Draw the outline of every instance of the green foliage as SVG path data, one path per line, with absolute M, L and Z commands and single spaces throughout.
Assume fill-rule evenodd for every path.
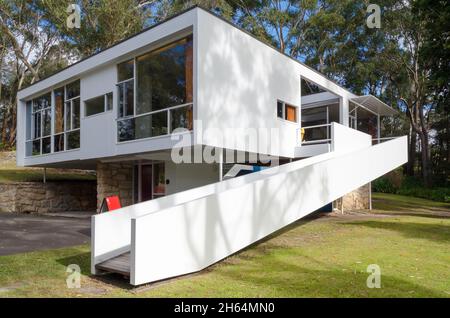
M 388 178 L 382 177 L 381 177 L 372 182 L 372 189 L 374 192 L 387 193 L 397 193 L 397 189 L 398 190 Z
M 424 185 L 422 180 L 418 178 L 407 176 L 403 177 L 399 185 L 397 185 L 393 182 L 392 175 L 388 174 L 379 178 L 372 182 L 372 190 L 375 192 L 396 194 L 421 198 L 442 202 L 450 202 L 450 187 L 447 186 L 441 187 L 426 188 Z

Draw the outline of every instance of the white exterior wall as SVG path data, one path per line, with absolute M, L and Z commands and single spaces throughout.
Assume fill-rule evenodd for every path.
M 107 157 L 116 152 L 115 146 L 116 142 L 117 130 L 116 120 L 117 114 L 117 102 L 118 98 L 117 90 L 115 85 L 117 81 L 117 74 L 116 65 L 109 65 L 85 75 L 81 78 L 80 83 L 81 115 L 82 119 L 80 123 L 80 143 L 82 146 L 82 151 L 81 156 L 87 159 L 103 157 Z M 113 92 L 113 108 L 112 110 L 86 117 L 85 116 L 85 110 L 84 101 L 112 92 Z
M 219 181 L 219 164 L 213 164 L 201 163 L 197 164 L 176 164 L 170 161 L 165 161 L 166 177 L 169 181 L 169 183 L 166 187 L 166 194 L 168 195 L 217 182 Z
M 198 67 L 197 116 L 202 122 L 202 130 L 197 128 L 195 137 L 197 142 L 212 146 L 273 155 L 291 157 L 297 143 L 296 132 L 300 125 L 277 118 L 277 99 L 298 107 L 298 120 L 300 116 L 300 73 L 297 67 L 298 63 L 278 53 L 252 37 L 208 13 L 201 10 L 198 15 Z M 259 149 L 258 144 L 248 145 L 236 145 L 236 141 L 242 139 L 242 129 L 279 129 L 280 135 L 272 149 Z M 208 130 L 215 132 L 209 135 Z
M 312 81 L 336 95 L 350 98 L 354 95 L 330 81 L 320 74 L 271 48 L 244 32 L 203 10 L 198 10 L 197 41 L 198 62 L 197 77 L 197 118 L 202 121 L 202 129 L 195 130 L 195 142 L 207 145 L 278 156 L 293 157 L 298 141 L 297 131 L 300 127 L 301 109 L 301 76 Z M 279 129 L 279 138 L 275 139 L 270 147 L 261 148 L 257 145 L 236 145 L 234 141 L 242 139 L 242 128 L 267 129 L 274 128 Z M 277 118 L 277 99 L 298 107 L 298 123 L 296 124 Z M 215 133 L 209 134 L 209 130 Z

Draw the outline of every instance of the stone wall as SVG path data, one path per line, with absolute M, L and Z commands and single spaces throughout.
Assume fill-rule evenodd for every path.
M 370 209 L 370 183 L 369 183 L 347 194 L 343 198 L 344 212 L 347 211 L 357 210 Z M 335 203 L 335 207 L 340 210 L 341 208 L 341 200 L 337 200 Z
M 133 204 L 133 165 L 124 163 L 103 163 L 99 162 L 97 165 L 97 209 L 99 209 L 104 198 L 113 195 L 118 195 L 123 207 Z
M 57 181 L 44 183 L 40 182 L 24 182 L 4 183 L 0 184 L 0 212 L 33 213 L 64 212 L 65 211 L 95 211 L 96 207 L 96 192 L 95 181 Z

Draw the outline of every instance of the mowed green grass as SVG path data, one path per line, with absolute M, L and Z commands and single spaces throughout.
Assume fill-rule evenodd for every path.
M 0 169 L 0 183 L 21 182 L 42 182 L 44 174 L 42 169 Z M 46 181 L 79 181 L 96 180 L 95 174 L 91 174 L 82 172 L 78 173 L 70 173 L 53 169 L 49 169 L 46 175 Z
M 281 232 L 199 273 L 159 283 L 135 290 L 131 288 L 118 276 L 98 278 L 89 275 L 90 248 L 86 246 L 0 257 L 0 297 L 304 297 L 450 297 L 450 206 L 430 201 L 394 195 L 374 194 L 374 210 L 370 213 L 366 212 L 322 217 L 299 221 Z M 81 289 L 67 289 L 66 284 L 66 267 L 70 264 L 79 264 L 82 270 Z M 365 285 L 369 275 L 366 271 L 369 264 L 378 264 L 381 269 L 381 289 L 370 289 Z

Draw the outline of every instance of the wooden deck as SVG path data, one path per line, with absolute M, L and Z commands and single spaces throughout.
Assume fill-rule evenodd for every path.
M 130 252 L 128 252 L 115 257 L 103 262 L 96 265 L 96 268 L 103 271 L 111 272 L 121 274 L 125 276 L 130 276 Z

